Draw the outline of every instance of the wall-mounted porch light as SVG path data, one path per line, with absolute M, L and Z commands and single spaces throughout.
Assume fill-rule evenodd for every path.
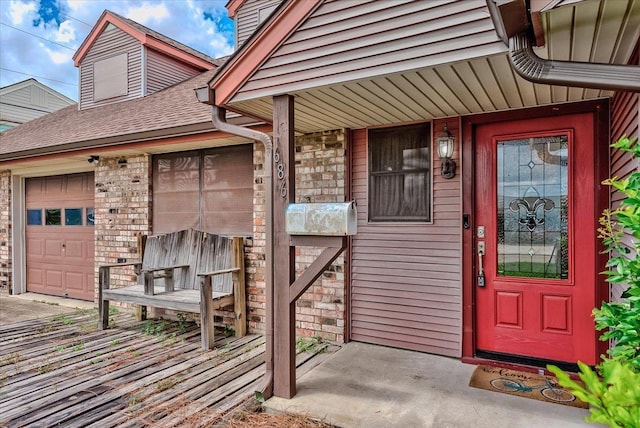
M 451 133 L 449 132 L 447 124 L 445 124 L 443 132 L 440 133 L 437 139 L 437 147 L 438 155 L 442 163 L 441 174 L 444 179 L 452 179 L 455 175 L 456 165 L 454 161 L 451 159 L 453 155 L 455 139 Z

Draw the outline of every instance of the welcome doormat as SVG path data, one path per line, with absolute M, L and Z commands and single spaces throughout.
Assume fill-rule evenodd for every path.
M 588 408 L 588 404 L 584 403 L 576 397 L 568 390 L 557 384 L 556 378 L 552 376 L 545 376 L 497 367 L 485 366 L 480 365 L 475 369 L 469 382 L 469 386 L 539 400 L 559 404 L 582 408 Z

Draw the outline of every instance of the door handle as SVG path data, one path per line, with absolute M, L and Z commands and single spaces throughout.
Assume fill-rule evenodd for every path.
M 478 241 L 478 251 L 477 249 L 478 257 L 478 264 L 477 283 L 478 287 L 485 287 L 485 277 L 483 265 L 483 258 L 485 254 L 485 242 L 481 241 Z

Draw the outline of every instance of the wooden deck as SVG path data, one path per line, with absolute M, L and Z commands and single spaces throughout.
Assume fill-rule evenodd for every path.
M 0 426 L 14 427 L 23 426 L 107 427 L 174 426 L 211 426 L 225 414 L 251 397 L 261 381 L 264 370 L 265 338 L 258 335 L 249 335 L 239 339 L 233 337 L 216 339 L 215 350 L 202 351 L 200 347 L 200 329 L 193 323 L 178 323 L 152 320 L 139 322 L 128 311 L 111 314 L 116 327 L 101 331 L 97 330 L 97 311 L 93 310 L 0 326 Z M 315 366 L 338 347 L 330 347 L 329 352 L 317 354 L 303 352 L 297 356 L 298 376 Z

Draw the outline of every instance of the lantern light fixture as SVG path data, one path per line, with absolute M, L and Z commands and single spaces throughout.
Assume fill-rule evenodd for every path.
M 449 131 L 446 122 L 444 128 L 437 138 L 437 149 L 439 158 L 442 162 L 441 167 L 441 174 L 444 179 L 452 179 L 455 175 L 456 166 L 455 161 L 451 159 L 453 155 L 455 146 L 455 138 Z

